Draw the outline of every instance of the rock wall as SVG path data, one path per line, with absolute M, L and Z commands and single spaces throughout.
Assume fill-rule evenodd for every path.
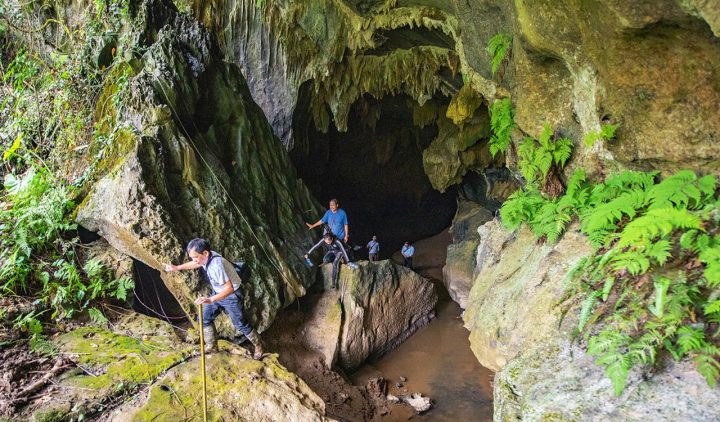
M 471 348 L 483 366 L 498 371 L 529 346 L 549 336 L 557 335 L 561 312 L 557 304 L 563 293 L 563 280 L 570 269 L 583 257 L 591 252 L 591 248 L 583 235 L 579 233 L 576 226 L 571 226 L 564 237 L 555 245 L 539 244 L 530 230 L 525 227 L 515 233 L 507 232 L 498 220 L 493 220 L 481 227 L 482 237 L 478 248 L 476 277 L 469 295 L 464 316 L 465 325 L 470 331 Z
M 498 220 L 494 220 L 481 227 L 482 234 L 477 259 L 477 276 L 469 296 L 464 319 L 470 334 L 471 347 L 481 364 L 497 372 L 494 381 L 494 417 L 495 421 L 534 420 L 602 421 L 607 420 L 716 420 L 720 415 L 720 405 L 713 398 L 718 390 L 709 387 L 690 361 L 663 360 L 663 369 L 654 373 L 643 372 L 637 367 L 631 373 L 627 387 L 621 396 L 615 397 L 612 386 L 603 369 L 572 338 L 577 326 L 577 309 L 570 309 L 564 316 L 560 304 L 563 293 L 563 282 L 569 270 L 584 256 L 592 252 L 588 242 L 577 230 L 577 225 L 571 225 L 563 238 L 556 245 L 540 244 L 526 227 L 513 234 L 502 228 Z
M 182 262 L 188 259 L 183 246 L 193 237 L 205 237 L 214 248 L 230 259 L 244 259 L 251 266 L 251 277 L 243 286 L 250 320 L 262 330 L 271 322 L 280 308 L 305 293 L 305 289 L 313 280 L 311 272 L 301 263 L 302 252 L 312 242 L 298 210 L 321 211 L 295 173 L 281 142 L 273 134 L 259 107 L 253 102 L 241 73 L 235 65 L 224 63 L 213 36 L 191 17 L 178 13 L 169 1 L 151 0 L 139 4 L 133 12 L 134 18 L 126 36 L 134 42 L 125 54 L 130 74 L 124 93 L 128 100 L 124 110 L 115 110 L 112 105 L 118 81 L 110 77 L 103 91 L 96 113 L 97 121 L 106 122 L 113 149 L 96 173 L 98 179 L 79 207 L 77 218 L 78 223 L 106 238 L 113 247 L 161 272 L 165 262 Z M 196 295 L 200 280 L 195 274 L 162 273 L 165 283 L 188 313 L 193 314 L 196 308 L 191 302 Z
M 448 246 L 446 263 L 443 269 L 443 281 L 452 299 L 464 309 L 467 307 L 467 299 L 475 279 L 474 274 L 477 262 L 478 246 L 484 235 L 478 232 L 478 228 L 493 218 L 492 214 L 486 209 L 471 201 L 459 200 L 458 209 L 450 230 L 452 237 L 453 243 Z

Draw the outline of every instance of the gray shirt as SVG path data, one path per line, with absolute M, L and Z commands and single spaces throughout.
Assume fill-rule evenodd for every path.
M 211 253 L 207 263 L 202 267 L 205 270 L 214 293 L 220 293 L 224 290 L 224 286 L 228 279 L 231 281 L 233 286 L 233 290 L 237 290 L 240 286 L 241 280 L 234 267 L 230 262 L 215 251 L 211 251 Z

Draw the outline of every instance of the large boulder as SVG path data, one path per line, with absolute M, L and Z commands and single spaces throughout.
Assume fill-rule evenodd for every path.
M 631 371 L 626 388 L 621 397 L 615 397 L 611 383 L 599 365 L 580 348 L 566 339 L 556 338 L 537 344 L 510 361 L 494 378 L 494 421 L 534 420 L 589 421 L 621 420 L 626 421 L 717 421 L 720 417 L 720 403 L 717 389 L 709 388 L 705 380 L 697 371 L 694 364 L 687 360 L 676 362 L 668 358 L 660 371 L 650 374 L 637 370 Z
M 482 229 L 484 235 L 478 248 L 476 277 L 468 298 L 464 319 L 466 327 L 470 330 L 471 348 L 483 366 L 497 371 L 530 345 L 556 333 L 561 310 L 556 306 L 563 292 L 563 281 L 567 273 L 582 258 L 591 252 L 591 248 L 585 237 L 577 231 L 577 226 L 570 226 L 565 236 L 556 244 L 540 244 L 525 225 L 516 234 L 506 231 L 498 219 L 485 224 Z
M 319 211 L 304 185 L 297 177 L 281 142 L 276 138 L 258 106 L 252 100 L 238 67 L 224 63 L 213 36 L 196 20 L 178 12 L 168 0 L 148 0 L 131 9 L 134 18 L 126 39 L 133 40 L 128 48 L 127 61 L 116 65 L 116 69 L 125 69 L 117 78 L 109 77 L 98 104 L 96 115 L 98 131 L 111 145 L 103 152 L 108 158 L 100 163 L 94 174 L 98 179 L 79 207 L 76 220 L 85 227 L 102 235 L 113 247 L 161 272 L 165 262 L 181 262 L 188 259 L 183 247 L 193 237 L 205 237 L 216 250 L 230 259 L 244 259 L 251 268 L 251 276 L 243 285 L 249 318 L 261 331 L 271 322 L 280 308 L 302 295 L 313 280 L 312 274 L 302 263 L 302 252 L 311 242 L 297 210 Z M 199 278 L 193 274 L 163 273 L 162 279 L 187 313 L 194 314 L 193 298 L 197 295 Z M 123 108 L 115 107 L 118 94 L 126 98 Z
M 478 204 L 471 201 L 459 200 L 458 208 L 450 230 L 454 242 L 447 247 L 447 257 L 443 272 L 443 281 L 452 299 L 465 309 L 467 304 L 467 298 L 473 283 L 476 264 L 476 253 L 481 238 L 477 231 L 479 227 L 493 218 L 492 213 Z
M 280 420 L 298 422 L 332 420 L 325 417 L 325 403 L 296 375 L 289 372 L 277 362 L 277 355 L 267 356 L 261 361 L 253 360 L 250 356 L 222 351 L 205 357 L 208 420 L 276 421 Z M 116 409 L 107 416 L 111 421 L 176 421 L 202 417 L 203 404 L 202 374 L 199 357 L 171 369 L 154 383 L 147 391 L 129 403 Z
M 360 262 L 354 271 L 343 264 L 339 276 L 339 294 L 330 292 L 325 294 L 331 297 L 339 297 L 339 301 L 320 301 L 328 310 L 324 313 L 331 316 L 341 313 L 340 339 L 329 338 L 326 346 L 331 347 L 336 345 L 336 364 L 348 370 L 355 369 L 368 359 L 374 359 L 393 349 L 419 328 L 428 323 L 434 316 L 434 307 L 438 299 L 433 284 L 418 274 L 389 260 L 376 262 Z M 326 265 L 322 268 L 325 290 L 331 290 L 331 265 Z M 336 317 L 326 318 L 328 329 L 333 329 L 336 323 Z

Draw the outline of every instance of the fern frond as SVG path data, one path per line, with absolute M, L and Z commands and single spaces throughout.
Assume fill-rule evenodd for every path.
M 717 358 L 717 354 L 714 356 L 707 354 L 699 354 L 693 358 L 693 362 L 697 365 L 697 371 L 706 379 L 707 385 L 714 389 L 717 384 L 718 379 L 720 379 L 720 363 Z
M 619 248 L 641 244 L 647 244 L 654 239 L 660 236 L 666 236 L 676 229 L 701 229 L 701 221 L 696 215 L 689 213 L 686 209 L 666 208 L 649 210 L 644 216 L 635 219 L 626 225 L 620 237 L 618 244 Z
M 595 231 L 615 228 L 615 224 L 625 215 L 632 218 L 636 215 L 637 211 L 643 207 L 645 200 L 645 195 L 643 191 L 634 190 L 625 193 L 608 202 L 588 210 L 582 217 L 581 229 L 584 233 L 589 234 Z
M 648 193 L 649 209 L 653 209 L 675 207 L 687 207 L 691 200 L 697 207 L 701 202 L 701 191 L 694 183 L 697 179 L 695 173 L 689 170 L 684 170 L 666 178 L 661 182 L 650 189 Z
M 490 38 L 488 45 L 487 50 L 491 57 L 491 66 L 493 75 L 494 75 L 506 56 L 507 52 L 511 49 L 512 43 L 512 35 L 500 33 Z
M 591 316 L 593 307 L 601 293 L 597 291 L 592 291 L 589 295 L 583 302 L 580 313 L 578 326 L 578 330 L 582 331 L 589 320 Z
M 491 118 L 491 126 L 493 134 L 489 142 L 491 154 L 493 157 L 499 152 L 505 153 L 510 145 L 512 129 L 515 127 L 514 114 L 510 98 L 505 98 L 493 102 L 490 112 Z
M 696 329 L 689 326 L 683 326 L 678 329 L 676 342 L 679 346 L 683 354 L 693 351 L 698 351 L 707 345 L 704 334 L 700 329 Z

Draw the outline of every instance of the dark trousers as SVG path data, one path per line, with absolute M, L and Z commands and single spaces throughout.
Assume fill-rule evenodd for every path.
M 369 253 L 369 261 L 374 262 L 378 261 L 379 259 L 379 254 L 375 253 L 371 253 L 370 255 Z
M 333 263 L 332 270 L 332 279 L 333 287 L 338 288 L 339 266 L 343 259 L 342 253 L 327 252 L 323 258 L 323 263 Z
M 203 327 L 210 326 L 223 310 L 227 313 L 233 324 L 236 329 L 246 336 L 250 334 L 253 330 L 251 326 L 244 317 L 244 304 L 241 296 L 238 292 L 234 292 L 225 298 L 215 303 L 203 305 Z
M 411 257 L 404 257 L 404 261 L 403 265 L 408 268 L 413 269 L 413 258 Z

